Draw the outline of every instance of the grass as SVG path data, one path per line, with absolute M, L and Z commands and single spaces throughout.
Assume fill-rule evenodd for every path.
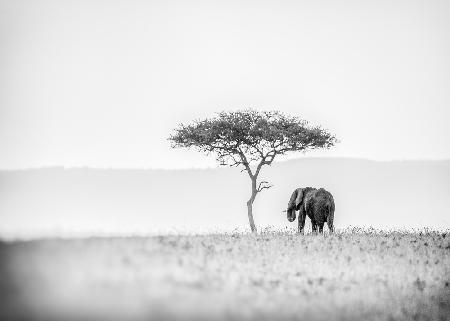
M 351 229 L 339 232 L 332 236 L 295 235 L 291 230 L 273 231 L 267 229 L 257 236 L 241 233 L 202 235 L 175 235 L 154 237 L 98 238 L 63 240 L 54 239 L 24 242 L 2 243 L 0 247 L 0 269 L 1 319 L 66 320 L 173 320 L 399 320 L 450 320 L 450 235 L 445 232 L 427 231 L 404 232 Z

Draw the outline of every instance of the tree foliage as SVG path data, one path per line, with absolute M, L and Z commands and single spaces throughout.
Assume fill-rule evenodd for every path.
M 195 121 L 188 125 L 181 124 L 169 138 L 172 143 L 172 147 L 178 147 L 195 148 L 207 154 L 214 154 L 220 165 L 227 166 L 242 166 L 252 179 L 256 179 L 263 165 L 271 165 L 275 157 L 289 152 L 304 151 L 319 148 L 328 148 L 336 144 L 336 138 L 327 131 L 318 126 L 312 126 L 305 120 L 292 116 L 288 116 L 278 111 L 258 111 L 249 109 L 230 112 L 222 112 L 213 118 Z M 256 168 L 253 172 L 251 164 L 256 164 Z

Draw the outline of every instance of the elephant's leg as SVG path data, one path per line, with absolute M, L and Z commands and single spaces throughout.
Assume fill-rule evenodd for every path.
M 302 235 L 304 234 L 304 228 L 305 224 L 306 214 L 304 210 L 300 210 L 298 220 L 298 233 Z
M 331 219 L 330 218 L 327 222 L 327 223 L 329 230 L 330 234 L 334 233 L 334 229 L 333 220 Z
M 317 234 L 317 226 L 316 222 L 312 219 L 311 220 L 312 228 L 312 232 L 313 234 Z
M 323 230 L 324 224 L 323 222 L 319 223 L 318 224 L 319 234 L 323 234 Z
M 310 218 L 312 229 L 312 233 L 316 235 L 317 227 L 316 223 L 315 218 L 312 214 L 310 210 L 307 207 L 305 210 L 306 215 Z

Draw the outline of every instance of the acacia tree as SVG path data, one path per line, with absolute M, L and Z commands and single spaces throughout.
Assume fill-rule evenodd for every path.
M 277 155 L 283 155 L 289 152 L 304 151 L 320 148 L 329 148 L 337 142 L 335 136 L 318 126 L 310 126 L 308 122 L 297 117 L 288 116 L 278 111 L 259 111 L 248 109 L 231 112 L 222 112 L 213 118 L 195 121 L 188 125 L 181 124 L 169 138 L 173 148 L 181 147 L 194 148 L 209 155 L 213 153 L 221 166 L 240 167 L 249 174 L 251 182 L 251 195 L 247 203 L 248 216 L 251 232 L 257 232 L 253 217 L 252 206 L 257 194 L 273 186 L 266 181 L 257 181 L 263 165 L 271 165 Z

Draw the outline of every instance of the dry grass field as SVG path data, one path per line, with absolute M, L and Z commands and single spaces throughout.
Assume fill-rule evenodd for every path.
M 389 232 L 353 229 L 339 232 L 333 236 L 297 236 L 291 231 L 264 231 L 256 236 L 243 233 L 148 237 L 74 239 L 69 240 L 55 239 L 23 242 L 1 243 L 0 254 L 1 319 L 36 320 L 450 320 L 450 235 L 442 232 Z

